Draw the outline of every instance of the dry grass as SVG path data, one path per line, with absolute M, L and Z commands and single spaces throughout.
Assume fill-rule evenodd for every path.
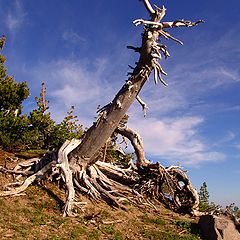
M 153 240 L 157 239 L 166 240 L 188 240 L 201 239 L 195 235 L 191 234 L 191 223 L 195 223 L 196 219 L 192 219 L 188 216 L 182 216 L 169 211 L 159 204 L 157 211 L 147 207 L 139 208 L 126 203 L 126 210 L 120 209 L 114 209 L 102 202 L 94 204 L 81 195 L 82 201 L 88 201 L 85 212 L 80 212 L 79 216 L 75 218 L 65 217 L 64 219 L 61 214 L 61 210 L 65 196 L 64 192 L 55 185 L 46 182 L 44 186 L 35 185 L 28 188 L 24 196 L 0 198 L 0 233 L 1 239 L 45 239 L 50 240 L 79 239 L 83 240 L 106 239 L 118 240 L 129 239 L 149 239 Z M 0 173 L 0 186 L 12 180 Z M 4 165 L 4 159 L 8 153 L 0 152 L 0 165 Z M 15 163 L 7 163 L 10 168 Z M 110 224 L 104 224 L 113 221 L 117 222 Z

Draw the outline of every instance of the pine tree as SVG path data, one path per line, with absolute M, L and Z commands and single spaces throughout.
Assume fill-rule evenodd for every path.
M 5 66 L 6 59 L 1 53 L 0 56 L 0 110 L 1 112 L 5 112 L 7 114 L 11 112 L 15 112 L 15 114 L 17 109 L 19 115 L 22 109 L 22 103 L 29 95 L 29 89 L 26 82 L 19 82 L 21 83 L 15 82 L 15 81 L 13 77 L 7 75 L 7 70 Z M 0 40 L 0 52 L 5 42 L 6 38 L 3 34 L 3 36 Z
M 1 147 L 10 149 L 24 145 L 24 142 L 27 137 L 26 135 L 28 126 L 28 120 L 26 115 L 21 115 L 22 107 L 22 103 L 29 95 L 29 89 L 26 82 L 15 82 L 14 78 L 7 75 L 7 70 L 5 66 L 6 58 L 0 53 L 0 145 Z M 5 34 L 0 39 L 0 51 L 2 50 L 6 40 Z
M 35 149 L 42 149 L 57 148 L 67 139 L 78 138 L 82 137 L 83 131 L 82 125 L 78 124 L 77 116 L 73 115 L 74 107 L 72 106 L 67 115 L 61 123 L 56 125 L 51 116 L 50 112 L 48 112 L 49 107 L 46 98 L 46 88 L 43 82 L 41 87 L 40 96 L 35 98 L 38 107 L 30 112 L 29 116 L 21 114 L 22 110 L 22 103 L 29 95 L 29 89 L 26 82 L 15 82 L 14 78 L 7 75 L 7 70 L 5 66 L 6 58 L 0 54 L 0 146 L 6 149 L 14 149 L 19 148 L 24 149 L 28 148 Z M 0 51 L 4 48 L 6 38 L 4 34 L 0 40 Z
M 48 108 L 49 109 L 48 105 L 48 101 L 46 99 L 46 89 L 44 83 L 42 83 L 41 91 L 40 93 L 40 97 L 35 98 L 38 108 L 31 111 L 29 116 L 30 124 L 31 124 L 30 129 L 30 135 L 32 136 L 31 143 L 31 147 L 37 149 L 49 149 L 51 136 L 54 131 L 54 122 L 51 118 L 50 112 L 47 112 Z
M 52 135 L 51 142 L 51 146 L 56 149 L 60 147 L 67 139 L 72 140 L 70 139 L 75 138 L 79 139 L 83 134 L 84 133 L 83 126 L 80 124 L 78 122 L 77 116 L 73 114 L 75 109 L 74 106 L 71 106 L 69 111 L 67 113 L 62 122 L 58 124 L 54 127 L 54 132 Z
M 200 189 L 199 196 L 199 210 L 202 211 L 207 211 L 209 208 L 209 193 L 208 191 L 206 182 L 204 182 Z

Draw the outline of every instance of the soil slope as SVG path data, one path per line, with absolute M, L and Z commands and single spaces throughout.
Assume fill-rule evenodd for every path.
M 41 184 L 31 186 L 27 190 L 24 195 L 11 197 L 0 198 L 0 239 L 58 239 L 78 239 L 82 240 L 86 239 L 90 240 L 97 239 L 110 239 L 121 240 L 126 239 L 139 240 L 143 239 L 162 240 L 191 240 L 200 239 L 197 235 L 197 229 L 196 225 L 197 219 L 186 216 L 179 215 L 171 211 L 166 209 L 160 204 L 156 204 L 157 210 L 146 206 L 138 207 L 125 202 L 125 209 L 114 209 L 102 202 L 94 203 L 90 201 L 84 196 L 80 196 L 81 201 L 88 203 L 76 218 L 62 217 L 61 210 L 65 197 L 64 190 L 59 189 L 55 184 L 47 182 L 42 182 Z M 5 152 L 0 149 L 0 165 L 10 168 L 13 168 L 17 161 L 21 161 L 24 159 L 16 158 L 16 154 Z M 0 173 L 0 188 L 13 180 L 11 176 Z

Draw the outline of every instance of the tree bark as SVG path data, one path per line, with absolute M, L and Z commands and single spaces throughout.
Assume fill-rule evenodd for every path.
M 105 143 L 112 134 L 127 111 L 136 98 L 142 87 L 148 78 L 153 68 L 153 57 L 151 56 L 152 48 L 153 43 L 157 42 L 159 35 L 158 31 L 149 28 L 144 31 L 142 39 L 142 44 L 140 52 L 140 57 L 138 62 L 131 76 L 116 95 L 112 102 L 105 106 L 99 113 L 99 117 L 97 121 L 88 130 L 85 134 L 81 144 L 72 152 L 71 157 L 77 160 L 77 162 L 86 167 L 88 165 L 94 163 L 93 157 Z M 158 21 L 158 14 L 153 14 L 151 21 L 156 22 Z
M 100 149 L 106 142 L 115 130 L 119 124 L 119 123 L 131 105 L 134 101 L 138 93 L 147 79 L 150 74 L 150 70 L 144 69 L 140 74 L 139 70 L 139 76 L 133 77 L 131 83 L 126 83 L 121 89 L 114 99 L 113 102 L 106 106 L 106 108 L 100 113 L 100 117 L 93 125 L 85 134 L 81 144 L 72 152 L 71 156 L 78 160 L 76 161 L 84 166 L 94 163 L 92 158 Z
M 165 45 L 159 43 L 159 37 L 161 36 L 167 39 L 171 39 L 182 44 L 182 42 L 172 36 L 163 29 L 168 28 L 181 27 L 183 26 L 188 27 L 196 25 L 203 21 L 191 22 L 192 21 L 179 20 L 172 22 L 160 22 L 164 16 L 166 10 L 163 6 L 163 9 L 157 8 L 154 11 L 148 0 L 143 0 L 144 4 L 151 16 L 151 21 L 146 21 L 142 19 L 138 19 L 134 21 L 135 25 L 143 24 L 145 27 L 142 36 L 142 44 L 140 48 L 130 46 L 129 48 L 134 50 L 140 53 L 140 57 L 130 77 L 119 91 L 111 103 L 110 103 L 101 109 L 97 120 L 88 130 L 85 134 L 81 143 L 71 154 L 70 159 L 76 163 L 86 168 L 87 166 L 92 164 L 97 160 L 94 156 L 104 145 L 108 139 L 119 125 L 119 123 L 126 113 L 131 105 L 137 97 L 140 91 L 153 70 L 154 70 L 154 80 L 156 84 L 160 80 L 164 85 L 168 85 L 162 79 L 161 75 L 166 75 L 158 61 L 161 59 L 161 51 L 164 55 L 166 59 L 169 55 Z

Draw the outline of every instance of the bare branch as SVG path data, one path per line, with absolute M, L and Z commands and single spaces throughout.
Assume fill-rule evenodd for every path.
M 145 158 L 145 154 L 143 145 L 143 141 L 141 137 L 137 132 L 132 129 L 128 128 L 130 127 L 124 126 L 126 127 L 118 127 L 115 131 L 120 134 L 124 136 L 129 139 L 135 151 L 137 157 L 137 161 L 136 165 L 140 167 L 141 166 L 147 166 L 151 163 Z
M 153 26 L 162 28 L 163 26 L 163 24 L 159 22 L 150 21 L 142 19 L 137 19 L 132 22 L 136 25 L 135 26 L 141 25 L 140 24 Z
M 176 38 L 172 36 L 167 32 L 163 30 L 159 30 L 159 32 L 163 37 L 167 39 L 171 39 L 180 44 L 183 45 L 183 42 Z
M 139 52 L 140 54 L 141 48 L 132 46 L 127 46 L 127 48 L 135 51 L 135 52 Z
M 162 85 L 168 86 L 168 84 L 162 79 L 161 74 L 165 75 L 166 76 L 167 74 L 162 68 L 158 61 L 156 60 L 158 59 L 154 59 L 152 60 L 154 72 L 154 81 L 156 85 L 158 83 L 158 79 L 164 84 Z
M 195 22 L 189 21 L 190 20 L 185 20 L 181 19 L 183 20 L 178 20 L 171 22 L 163 22 L 161 23 L 163 27 L 163 28 L 167 28 L 182 27 L 190 27 L 198 25 L 199 23 L 203 23 L 204 22 L 203 20 L 199 20 Z
M 153 69 L 154 67 L 154 81 L 156 85 L 158 82 L 158 73 L 157 68 L 154 64 Z
M 147 104 L 141 99 L 139 95 L 136 97 L 136 98 L 138 102 L 139 102 L 142 107 L 142 109 L 144 113 L 144 117 L 146 117 L 148 108 Z
M 154 5 L 157 10 L 158 20 L 159 21 L 161 21 L 164 17 L 166 13 L 166 9 L 164 5 L 163 5 L 162 9 L 155 5 Z
M 146 8 L 150 14 L 151 15 L 155 14 L 155 11 L 152 7 L 149 1 L 147 0 L 141 0 L 143 1 Z

